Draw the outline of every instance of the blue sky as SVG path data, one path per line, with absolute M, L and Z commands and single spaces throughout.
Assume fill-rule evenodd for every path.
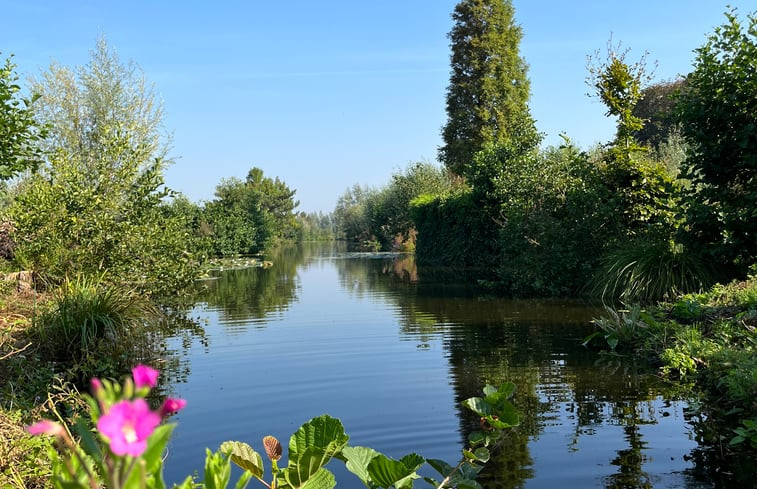
M 110 1 L 4 0 L 0 9 L 0 48 L 3 58 L 12 53 L 20 76 L 37 75 L 53 61 L 69 66 L 85 64 L 99 34 L 103 34 L 122 61 L 135 60 L 164 101 L 166 130 L 174 134 L 172 154 L 177 160 L 166 172 L 167 184 L 195 201 L 212 199 L 215 186 L 223 177 L 244 177 L 252 166 L 262 167 L 266 176 L 278 176 L 297 192 L 301 211 L 332 211 L 337 198 L 352 184 L 382 186 L 397 171 L 418 160 L 435 161 L 445 115 L 445 93 L 449 78 L 449 33 L 454 0 L 310 1 L 185 1 L 160 0 Z M 723 22 L 726 0 L 640 0 L 633 2 L 601 1 L 514 0 L 516 19 L 525 32 L 520 50 L 530 67 L 532 112 L 547 144 L 557 144 L 562 131 L 584 148 L 611 138 L 615 127 L 597 100 L 586 96 L 586 55 L 605 48 L 610 37 L 631 49 L 631 61 L 648 51 L 648 60 L 657 61 L 656 80 L 671 79 L 690 70 L 695 48 L 704 43 L 706 35 Z M 743 16 L 755 9 L 753 0 L 729 0 Z

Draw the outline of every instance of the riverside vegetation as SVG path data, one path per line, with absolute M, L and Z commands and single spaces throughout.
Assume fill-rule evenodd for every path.
M 69 419 L 87 409 L 77 392 L 89 377 L 117 378 L 137 363 L 154 363 L 160 359 L 159 337 L 151 328 L 170 308 L 156 306 L 178 302 L 210 258 L 249 255 L 290 239 L 329 239 L 331 232 L 371 249 L 392 247 L 416 251 L 417 262 L 474 268 L 480 281 L 505 294 L 534 296 L 592 295 L 629 304 L 668 301 L 654 308 L 633 307 L 597 321 L 602 338 L 613 351 L 645 349 L 671 375 L 695 380 L 708 399 L 703 415 L 713 428 L 701 435 L 730 453 L 754 450 L 757 417 L 754 410 L 754 264 L 757 260 L 757 119 L 756 94 L 757 16 L 728 11 L 725 22 L 697 49 L 694 67 L 683 79 L 650 85 L 645 59 L 628 62 L 629 51 L 616 44 L 590 58 L 588 84 L 617 122 L 617 135 L 611 142 L 584 152 L 565 137 L 561 147 L 540 148 L 542 137 L 530 115 L 527 66 L 517 51 L 522 34 L 510 0 L 461 0 L 455 7 L 450 37 L 452 70 L 440 158 L 444 168 L 421 162 L 399 172 L 383 190 L 354 187 L 341 198 L 332 216 L 296 214 L 295 191 L 253 167 L 244 180 L 232 178 L 218 183 L 214 200 L 196 205 L 165 186 L 162 172 L 171 161 L 160 101 L 135 63 L 123 63 L 100 38 L 87 65 L 71 69 L 54 64 L 23 92 L 9 56 L 0 71 L 0 267 L 14 280 L 3 282 L 0 352 L 0 431 L 13 443 L 3 444 L 0 468 L 11 486 L 44 486 L 52 472 L 51 466 L 40 462 L 51 444 L 44 439 L 24 437 L 21 426 L 45 411 Z
M 510 428 L 519 424 L 518 416 L 510 399 L 516 387 L 509 383 L 497 388 L 487 385 L 484 389 L 484 397 L 474 397 L 463 401 L 463 405 L 480 417 L 481 429 L 470 434 L 468 447 L 464 448 L 460 462 L 454 467 L 441 460 L 424 458 L 413 452 L 396 461 L 368 447 L 348 445 L 349 438 L 339 420 L 326 415 L 314 418 L 302 425 L 290 438 L 287 467 L 278 468 L 283 449 L 279 441 L 271 436 L 263 437 L 263 445 L 270 462 L 270 484 L 264 480 L 266 470 L 261 455 L 247 443 L 227 440 L 215 453 L 206 449 L 204 477 L 200 483 L 191 475 L 176 487 L 187 489 L 198 487 L 225 489 L 230 483 L 232 462 L 244 470 L 234 487 L 243 489 L 252 478 L 258 479 L 266 488 L 315 489 L 332 489 L 337 485 L 334 475 L 324 467 L 333 459 L 338 459 L 370 489 L 385 488 L 412 489 L 414 480 L 422 478 L 417 472 L 426 463 L 441 475 L 440 482 L 428 476 L 422 479 L 437 488 L 457 487 L 481 489 L 475 478 L 490 457 L 489 447 L 495 446 Z M 27 428 L 32 435 L 52 435 L 60 445 L 61 455 L 51 449 L 53 487 L 91 489 L 103 486 L 111 488 L 164 488 L 163 471 L 163 455 L 174 425 L 159 423 L 171 414 L 184 408 L 186 401 L 168 397 L 156 411 L 151 410 L 145 398 L 157 383 L 158 371 L 139 364 L 122 384 L 92 378 L 93 396 L 86 396 L 91 422 L 96 427 L 94 436 L 85 419 L 79 418 L 74 425 L 75 440 L 67 428 L 58 421 L 41 420 Z

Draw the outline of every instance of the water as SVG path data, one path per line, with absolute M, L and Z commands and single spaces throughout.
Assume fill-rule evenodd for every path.
M 205 447 L 215 450 L 225 440 L 245 440 L 262 453 L 261 437 L 274 434 L 286 448 L 289 437 L 307 419 L 325 413 L 341 419 L 353 445 L 369 446 L 397 459 L 411 452 L 456 463 L 464 440 L 478 422 L 459 405 L 463 399 L 479 394 L 485 383 L 514 382 L 518 387 L 516 403 L 522 414 L 521 426 L 510 434 L 479 480 L 488 488 L 638 488 L 688 488 L 711 487 L 694 479 L 690 454 L 697 446 L 685 415 L 686 402 L 643 366 L 627 359 L 600 355 L 581 347 L 581 340 L 592 331 L 589 320 L 600 312 L 594 306 L 568 301 L 516 301 L 494 297 L 462 281 L 459 273 L 416 269 L 411 255 L 352 254 L 325 245 L 294 248 L 272 257 L 273 268 L 224 271 L 201 285 L 198 302 L 190 314 L 202 323 L 205 335 L 188 339 L 186 335 L 168 338 L 169 348 L 183 352 L 170 391 L 188 401 L 187 408 L 174 418 L 178 423 L 166 465 L 166 480 L 176 483 L 194 471 L 201 473 Z M 336 462 L 328 466 L 336 473 L 339 488 L 360 488 L 364 486 Z M 431 487 L 418 480 L 415 487 Z

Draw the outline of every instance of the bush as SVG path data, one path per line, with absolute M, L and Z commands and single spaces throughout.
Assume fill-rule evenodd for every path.
M 412 215 L 418 231 L 416 247 L 416 259 L 418 264 L 439 265 L 464 268 L 469 267 L 495 269 L 498 255 L 497 242 L 498 227 L 494 222 L 475 200 L 471 191 L 467 190 L 439 196 L 422 195 L 411 202 Z
M 94 352 L 98 351 L 98 358 L 109 358 L 100 349 L 113 350 L 132 344 L 139 338 L 143 337 L 146 321 L 157 316 L 157 311 L 148 299 L 132 290 L 114 286 L 105 286 L 102 280 L 80 275 L 72 280 L 66 279 L 56 292 L 52 309 L 42 314 L 36 325 L 36 329 L 45 349 L 49 351 L 56 359 L 68 364 L 82 363 Z M 116 360 L 111 357 L 108 361 Z
M 603 257 L 590 288 L 593 295 L 612 300 L 619 299 L 625 302 L 646 302 L 663 299 L 669 300 L 681 294 L 700 291 L 712 283 L 712 272 L 707 262 L 698 255 L 686 249 L 680 244 L 668 241 L 649 241 L 645 239 L 637 239 L 620 246 Z

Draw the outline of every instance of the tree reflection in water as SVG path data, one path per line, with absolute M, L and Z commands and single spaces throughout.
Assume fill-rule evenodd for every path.
M 480 481 L 487 488 L 519 488 L 535 477 L 533 449 L 541 450 L 537 440 L 556 425 L 573 433 L 564 442 L 564 453 L 587 450 L 585 440 L 604 427 L 619 427 L 629 447 L 619 449 L 617 440 L 596 454 L 607 471 L 616 466 L 615 474 L 596 476 L 596 484 L 615 489 L 652 487 L 651 477 L 646 471 L 648 443 L 643 438 L 640 426 L 657 424 L 661 400 L 677 397 L 671 387 L 660 382 L 649 367 L 632 359 L 599 355 L 581 346 L 582 339 L 593 330 L 589 320 L 599 313 L 599 308 L 575 301 L 549 300 L 545 301 L 511 300 L 493 297 L 473 284 L 464 284 L 465 272 L 417 269 L 411 255 L 400 255 L 391 259 L 368 258 L 342 261 L 337 264 L 342 285 L 355 294 L 379 294 L 397 304 L 401 336 L 415 341 L 421 349 L 435 340 L 441 340 L 446 351 L 457 404 L 480 391 L 486 383 L 497 385 L 511 380 L 519 387 L 514 401 L 522 414 L 520 426 L 510 434 L 481 474 Z M 460 409 L 461 444 L 479 421 Z M 561 470 L 574 471 L 581 469 L 556 465 L 550 477 L 559 484 Z M 586 466 L 584 476 L 596 467 Z M 663 438 L 650 443 L 666 443 Z

